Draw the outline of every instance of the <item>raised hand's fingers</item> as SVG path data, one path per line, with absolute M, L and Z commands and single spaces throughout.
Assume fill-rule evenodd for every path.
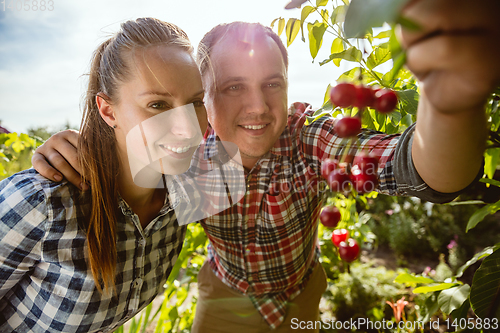
M 32 157 L 31 161 L 34 168 L 43 176 L 54 181 L 60 181 L 64 178 L 63 177 L 59 172 L 50 165 L 44 155 L 40 154 L 42 153 L 35 152 Z
M 32 161 L 33 166 L 39 173 L 48 178 L 56 181 L 61 180 L 63 176 L 70 182 L 83 190 L 89 188 L 82 180 L 80 173 L 80 169 L 76 147 L 78 139 L 78 132 L 68 130 L 54 135 L 45 142 L 42 146 L 38 147 L 33 156 Z
M 80 163 L 78 158 L 78 154 L 77 150 L 79 134 L 77 131 L 71 130 L 67 130 L 57 133 L 50 138 L 44 145 L 51 144 L 51 145 L 47 147 L 47 154 L 45 154 L 52 165 L 62 172 L 65 177 L 68 178 L 64 170 L 60 169 L 57 163 L 62 162 L 61 166 L 67 167 L 66 162 L 70 165 L 72 169 L 73 169 L 80 174 L 82 174 Z M 51 150 L 54 150 L 61 155 L 64 161 L 59 160 L 58 155 Z M 51 160 L 52 157 L 54 161 Z
M 467 0 L 413 0 L 403 9 L 402 14 L 405 18 L 415 23 L 419 26 L 419 30 L 413 30 L 402 27 L 399 32 L 400 41 L 403 47 L 407 48 L 423 40 L 437 35 L 446 34 L 463 34 L 476 33 L 480 31 L 487 31 L 498 30 L 497 17 L 500 7 L 500 1 L 496 0 L 482 0 L 479 2 L 475 2 Z
M 494 63 L 493 53 L 483 54 L 486 37 L 466 37 L 440 36 L 417 44 L 409 49 L 407 53 L 407 66 L 423 84 L 421 88 L 437 109 L 444 111 L 448 110 L 453 112 L 457 112 L 481 106 L 495 85 L 500 73 L 496 73 L 492 66 L 485 66 L 484 63 Z

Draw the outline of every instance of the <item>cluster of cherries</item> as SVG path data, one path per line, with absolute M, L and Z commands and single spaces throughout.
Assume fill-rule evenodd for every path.
M 356 107 L 360 110 L 355 117 L 344 117 L 336 121 L 334 128 L 337 136 L 344 138 L 351 138 L 355 142 L 357 134 L 361 132 L 361 118 L 363 110 L 367 107 L 371 107 L 381 113 L 388 113 L 394 110 L 398 101 L 396 93 L 388 89 L 374 89 L 370 87 L 348 83 L 341 83 L 332 88 L 330 95 L 330 100 L 334 106 L 344 107 Z M 354 159 L 352 166 L 347 162 L 327 158 L 322 162 L 321 173 L 327 182 L 331 191 L 352 194 L 353 190 L 360 195 L 374 191 L 378 184 L 378 157 L 370 153 L 361 152 Z M 347 229 L 334 229 L 332 235 L 332 242 L 338 249 L 341 259 L 347 262 L 351 262 L 357 259 L 360 252 L 360 248 L 356 240 L 350 237 Z M 341 219 L 341 214 L 338 208 L 332 204 L 323 208 L 320 215 L 320 221 L 325 227 L 336 228 Z M 348 157 L 348 149 L 346 149 L 343 158 Z
M 381 113 L 389 113 L 393 111 L 397 105 L 398 99 L 397 95 L 393 90 L 387 89 L 374 88 L 367 86 L 359 85 L 355 85 L 351 83 L 340 83 L 331 89 L 330 94 L 330 99 L 333 105 L 344 108 L 351 107 L 357 107 L 360 111 L 367 107 L 371 107 Z M 361 112 L 359 112 L 359 116 L 355 117 L 345 117 L 337 121 L 335 125 L 335 130 L 337 135 L 342 138 L 353 137 L 357 135 L 361 130 Z

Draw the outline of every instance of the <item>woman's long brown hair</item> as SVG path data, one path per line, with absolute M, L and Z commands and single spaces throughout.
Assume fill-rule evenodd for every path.
M 90 191 L 87 195 L 89 200 L 91 209 L 87 212 L 85 217 L 88 251 L 88 260 L 98 291 L 114 289 L 114 282 L 117 256 L 116 243 L 116 226 L 119 214 L 118 199 L 118 192 L 119 162 L 114 129 L 105 122 L 100 115 L 96 98 L 105 98 L 110 104 L 118 103 L 118 87 L 121 82 L 126 82 L 130 75 L 129 58 L 134 50 L 160 44 L 174 45 L 192 53 L 193 49 L 185 32 L 175 25 L 151 18 L 141 18 L 134 21 L 128 21 L 122 24 L 119 32 L 101 44 L 94 52 L 90 68 L 88 88 L 84 103 L 84 110 L 78 145 L 79 159 L 82 167 L 84 180 L 90 185 Z

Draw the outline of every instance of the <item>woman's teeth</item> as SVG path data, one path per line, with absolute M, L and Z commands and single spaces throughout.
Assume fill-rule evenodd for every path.
M 167 149 L 176 153 L 183 153 L 187 152 L 190 148 L 190 146 L 182 147 L 172 147 L 168 146 L 160 145 L 162 148 Z
M 247 129 L 257 130 L 266 127 L 266 125 L 248 125 L 244 126 L 241 126 Z

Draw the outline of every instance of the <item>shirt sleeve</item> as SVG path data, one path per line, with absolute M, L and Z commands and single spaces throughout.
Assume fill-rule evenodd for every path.
M 296 114 L 292 116 L 291 125 L 292 133 L 298 133 L 300 150 L 306 160 L 320 176 L 321 162 L 326 158 L 334 158 L 340 160 L 346 150 L 348 150 L 346 162 L 352 162 L 355 155 L 362 151 L 370 152 L 379 158 L 379 167 L 378 171 L 379 183 L 377 191 L 384 194 L 401 196 L 405 195 L 414 196 L 427 201 L 442 203 L 451 201 L 466 189 L 453 193 L 444 193 L 438 192 L 429 187 L 421 178 L 416 170 L 411 157 L 411 146 L 415 124 L 411 125 L 403 134 L 387 134 L 364 128 L 358 135 L 356 142 L 351 143 L 351 139 L 341 138 L 336 135 L 334 129 L 335 118 L 325 116 L 306 126 L 305 122 L 306 116 L 312 116 L 312 110 L 308 110 L 303 114 Z M 483 173 L 481 169 L 478 175 L 479 178 Z
M 438 203 L 445 203 L 451 201 L 479 180 L 484 172 L 484 160 L 480 170 L 474 181 L 467 187 L 459 191 L 452 193 L 444 193 L 436 191 L 426 184 L 419 175 L 414 165 L 411 151 L 413 139 L 413 135 L 416 123 L 414 123 L 402 134 L 398 143 L 395 154 L 394 173 L 399 189 L 407 195 L 414 196 L 427 201 Z
M 31 270 L 40 259 L 41 255 L 41 241 L 45 233 L 44 223 L 47 219 L 45 195 L 42 188 L 34 183 L 31 177 L 22 172 L 0 182 L 0 300 Z

